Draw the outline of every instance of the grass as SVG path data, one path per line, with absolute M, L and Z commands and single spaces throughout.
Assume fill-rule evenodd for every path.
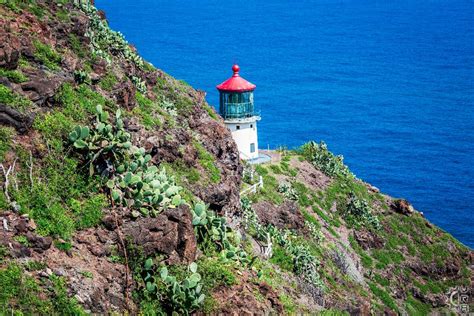
M 35 59 L 51 70 L 58 70 L 62 59 L 61 55 L 56 52 L 52 47 L 39 41 L 34 39 L 33 44 L 35 48 L 35 52 L 34 55 Z
M 99 84 L 101 88 L 107 91 L 111 91 L 112 90 L 114 86 L 118 81 L 117 77 L 111 72 L 109 71 L 106 76 L 105 76 L 101 79 Z M 143 98 L 145 98 L 140 94 L 140 97 L 136 99 Z M 141 101 L 144 102 L 142 100 L 138 101 L 140 105 L 140 101 Z
M 27 108 L 32 106 L 33 104 L 30 100 L 16 93 L 12 90 L 6 86 L 2 84 L 0 84 L 0 104 L 2 104 L 10 107 L 20 111 L 20 112 L 24 112 Z
M 273 254 L 271 258 L 270 257 L 270 262 L 276 265 L 277 265 L 284 270 L 292 272 L 294 270 L 294 266 L 292 258 L 288 254 L 283 248 L 277 245 L 276 244 L 273 248 Z
M 5 154 L 10 150 L 12 141 L 12 138 L 14 134 L 15 133 L 13 128 L 4 126 L 0 126 L 0 161 L 4 161 L 5 158 Z
M 131 113 L 139 117 L 142 125 L 148 129 L 153 129 L 158 128 L 162 125 L 161 110 L 160 106 L 155 102 L 144 96 L 141 93 L 137 92 L 136 95 L 137 106 L 133 109 Z M 110 81 L 105 85 L 110 84 Z
M 198 159 L 201 166 L 207 171 L 209 178 L 212 183 L 216 183 L 220 182 L 221 178 L 220 170 L 217 167 L 215 158 L 206 150 L 202 144 L 196 141 L 193 143 L 198 155 Z
M 91 227 L 97 226 L 101 221 L 103 214 L 102 209 L 108 206 L 108 202 L 106 196 L 102 194 L 93 195 L 86 200 L 81 200 L 71 199 L 69 203 L 74 214 L 76 219 L 75 226 L 77 230 L 85 229 Z
M 9 70 L 1 68 L 0 69 L 0 77 L 4 77 L 9 79 L 11 82 L 18 83 L 22 83 L 28 81 L 28 78 L 21 72 L 17 70 Z
M 53 275 L 43 286 L 33 278 L 25 274 L 23 268 L 16 264 L 11 263 L 4 268 L 0 269 L 0 310 L 9 314 L 20 315 L 45 315 L 49 314 L 56 315 L 86 315 L 84 311 L 79 305 L 75 299 L 69 298 L 67 294 L 66 283 L 64 279 Z
M 21 170 L 18 174 L 19 190 L 12 192 L 13 199 L 20 205 L 22 213 L 28 213 L 35 221 L 38 226 L 38 233 L 68 240 L 76 229 L 82 229 L 98 225 L 102 216 L 102 209 L 105 204 L 105 197 L 94 192 L 96 178 L 89 179 L 82 168 L 78 159 L 67 154 L 68 145 L 66 139 L 68 134 L 76 124 L 88 121 L 91 114 L 97 104 L 106 105 L 106 100 L 86 86 L 73 87 L 69 84 L 63 84 L 55 98 L 57 102 L 61 104 L 61 108 L 55 111 L 36 116 L 33 128 L 41 134 L 42 142 L 38 142 L 37 149 L 49 152 L 44 157 L 34 161 L 33 183 L 29 178 L 28 169 L 29 153 L 19 147 L 17 154 L 22 165 Z
M 374 295 L 380 299 L 386 307 L 388 307 L 394 311 L 398 312 L 398 308 L 393 299 L 386 291 L 380 288 L 372 282 L 368 282 L 369 287 Z
M 73 51 L 77 56 L 77 57 L 82 58 L 86 57 L 86 51 L 83 46 L 77 35 L 71 33 L 68 37 L 69 43 Z M 59 14 L 60 10 L 58 13 Z

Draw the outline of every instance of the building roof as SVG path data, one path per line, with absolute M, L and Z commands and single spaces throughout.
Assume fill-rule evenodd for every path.
M 233 92 L 240 92 L 253 91 L 256 87 L 257 86 L 240 77 L 239 72 L 240 68 L 239 66 L 235 64 L 232 68 L 233 72 L 234 72 L 233 76 L 215 87 L 220 91 Z

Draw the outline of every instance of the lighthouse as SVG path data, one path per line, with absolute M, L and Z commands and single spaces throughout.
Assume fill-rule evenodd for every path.
M 252 161 L 257 161 L 259 157 L 258 146 L 257 123 L 261 118 L 254 108 L 254 91 L 257 86 L 242 78 L 239 74 L 240 69 L 238 65 L 232 65 L 233 76 L 228 79 L 217 86 L 220 95 L 219 104 L 220 104 L 219 111 L 224 120 L 225 124 L 231 132 L 239 150 L 241 159 Z

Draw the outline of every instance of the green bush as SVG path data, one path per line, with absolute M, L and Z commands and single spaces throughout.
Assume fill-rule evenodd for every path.
M 80 201 L 73 198 L 69 203 L 74 214 L 76 218 L 76 224 L 75 222 L 76 229 L 83 229 L 96 226 L 100 223 L 103 215 L 102 209 L 109 205 L 105 195 L 101 194 L 98 194 L 91 197 L 84 201 Z
M 205 149 L 203 145 L 196 141 L 194 143 L 194 147 L 195 147 L 198 153 L 198 159 L 200 164 L 208 173 L 210 179 L 212 183 L 217 183 L 221 180 L 221 176 L 220 171 L 216 166 L 216 162 L 213 156 Z
M 0 126 L 0 161 L 3 161 L 6 153 L 11 147 L 11 141 L 14 134 L 14 129 L 10 127 L 8 127 Z
M 30 100 L 14 92 L 9 88 L 2 84 L 0 84 L 0 104 L 2 104 L 6 105 L 23 112 L 24 111 L 29 107 L 31 107 L 33 104 Z
M 34 40 L 33 43 L 35 50 L 34 56 L 36 60 L 37 60 L 51 70 L 55 70 L 59 69 L 59 66 L 61 62 L 62 58 L 52 47 L 39 41 L 40 40 Z
M 352 225 L 356 227 L 370 227 L 376 230 L 380 230 L 381 226 L 380 222 L 377 216 L 373 214 L 373 212 L 366 201 L 357 197 L 352 191 L 349 195 L 349 200 L 347 204 L 346 209 L 343 215 L 347 222 Z
M 309 142 L 302 146 L 299 150 L 300 154 L 303 156 L 315 166 L 328 176 L 333 177 L 354 178 L 354 175 L 350 171 L 348 167 L 343 163 L 343 155 L 336 156 L 328 150 L 327 146 L 322 140 L 319 144 L 315 142 Z
M 157 166 L 150 166 L 151 156 L 145 153 L 145 149 L 132 146 L 130 134 L 124 130 L 124 126 L 120 110 L 116 112 L 114 126 L 108 122 L 109 116 L 108 112 L 103 111 L 102 106 L 97 105 L 96 124 L 92 129 L 86 126 L 76 126 L 69 135 L 69 139 L 75 149 L 83 156 L 88 167 L 90 176 L 96 174 L 105 179 L 107 188 L 110 193 L 115 205 L 131 208 L 133 217 L 144 216 L 155 216 L 163 210 L 169 208 L 174 208 L 184 203 L 184 201 L 179 193 L 182 188 L 176 185 L 173 177 L 167 175 L 165 169 L 158 170 Z
M 198 267 L 196 263 L 191 263 L 188 268 L 188 273 L 184 276 L 174 276 L 170 274 L 167 267 L 158 268 L 153 262 L 154 261 L 150 258 L 145 261 L 142 274 L 144 283 L 143 289 L 144 295 L 152 300 L 158 300 L 167 312 L 170 312 L 187 315 L 191 313 L 200 307 L 204 301 L 205 295 L 201 292 L 203 287 L 201 281 L 202 277 L 197 271 Z
M 28 79 L 24 74 L 17 70 L 9 70 L 1 68 L 0 69 L 0 77 L 5 77 L 9 79 L 11 81 L 15 83 L 22 83 L 28 81 Z

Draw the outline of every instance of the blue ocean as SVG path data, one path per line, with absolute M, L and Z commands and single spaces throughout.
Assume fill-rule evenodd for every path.
M 473 0 L 381 1 L 351 0 L 254 0 L 248 1 L 186 0 L 96 0 L 97 7 L 104 10 L 112 27 L 122 32 L 146 59 L 173 76 L 207 92 L 207 100 L 213 106 L 219 105 L 215 86 L 230 77 L 232 63 L 239 63 L 243 77 L 257 85 L 255 101 L 263 115 L 259 125 L 260 148 L 296 147 L 309 140 L 324 140 L 333 152 L 344 155 L 345 161 L 356 175 L 392 196 L 406 198 L 430 220 L 472 248 L 474 244 L 474 6 Z

